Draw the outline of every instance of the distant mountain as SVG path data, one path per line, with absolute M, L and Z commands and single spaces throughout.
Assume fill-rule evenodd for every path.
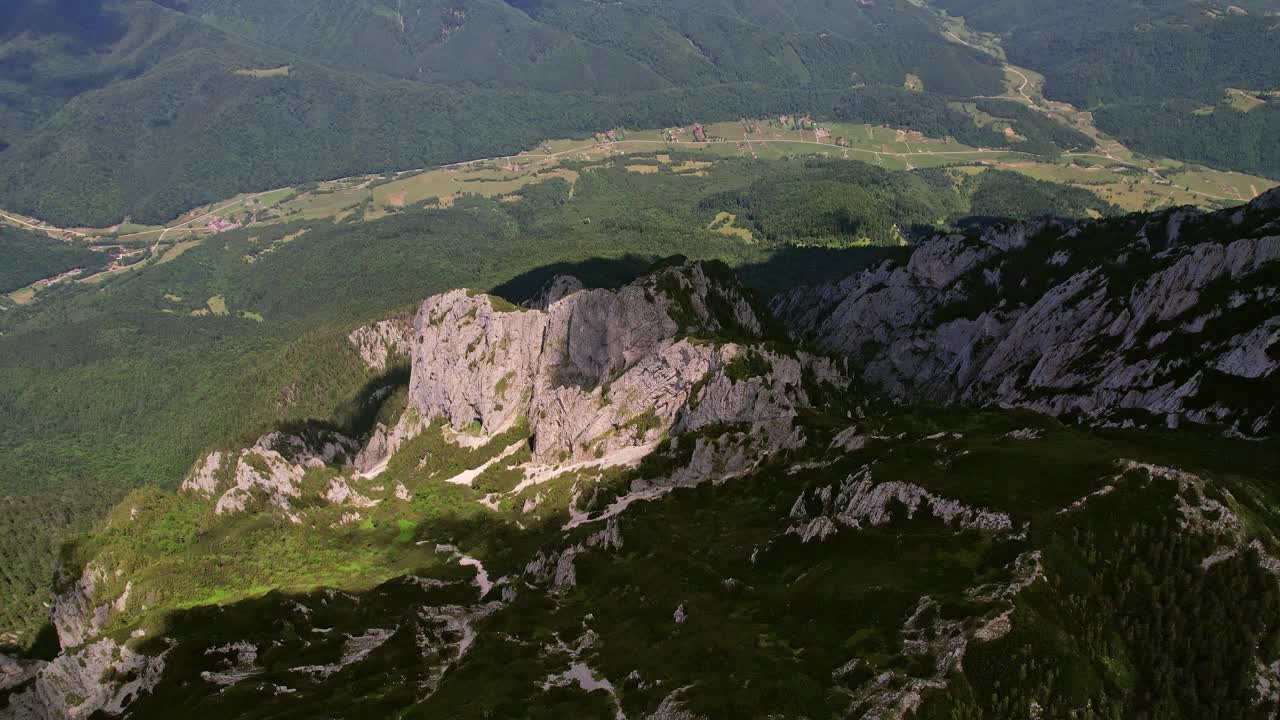
M 915 118 L 906 124 L 933 123 L 943 114 L 952 135 L 976 128 L 966 116 L 947 108 L 940 97 L 902 90 L 908 73 L 920 78 L 927 91 L 952 95 L 997 94 L 1003 83 L 995 60 L 943 38 L 930 12 L 905 1 L 832 5 L 821 0 L 796 0 L 761 10 L 749 3 L 604 5 L 548 2 L 522 9 L 494 0 L 384 2 L 194 0 L 161 4 L 147 0 L 107 0 L 58 4 L 51 0 L 24 0 L 7 6 L 0 28 L 0 148 L 0 205 L 63 225 L 110 225 L 127 215 L 140 222 L 165 222 L 187 208 L 244 191 L 364 172 L 404 169 L 516 151 L 544 140 L 622 125 L 650 128 L 691 121 L 807 111 L 872 118 L 867 105 Z M 877 91 L 874 104 L 858 100 L 858 94 Z
M 308 0 L 288 0 L 267 4 L 236 0 L 186 0 L 172 5 L 227 32 L 286 49 L 337 69 L 368 71 L 431 83 L 460 83 L 543 91 L 587 90 L 610 93 L 748 81 L 777 86 L 794 83 L 845 86 L 860 83 L 901 86 L 906 73 L 919 73 L 928 88 L 949 94 L 966 95 L 998 87 L 999 71 L 994 65 L 939 36 L 929 13 L 908 3 L 864 4 L 835 3 L 828 0 L 791 0 L 766 4 L 720 0 L 693 5 L 662 0 L 591 5 L 565 0 L 518 4 L 492 0 L 419 0 L 354 3 Z
M 1010 61 L 1045 74 L 1045 95 L 1093 111 L 1098 127 L 1137 150 L 1277 178 L 1280 173 L 1280 100 L 1280 61 L 1280 3 L 1270 0 L 1193 2 L 1186 0 L 1163 2 L 1096 0 L 1069 3 L 1035 0 L 934 0 L 933 4 L 965 19 L 971 28 L 998 35 Z M 1229 89 L 1251 91 L 1252 99 L 1241 103 L 1242 96 L 1227 95 Z

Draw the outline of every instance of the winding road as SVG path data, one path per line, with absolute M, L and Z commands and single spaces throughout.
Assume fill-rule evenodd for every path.
M 59 232 L 74 235 L 83 238 L 90 237 L 82 233 L 75 231 L 45 225 L 35 224 L 10 215 L 0 211 L 0 218 L 8 220 L 19 225 L 27 227 L 35 230 L 47 232 Z

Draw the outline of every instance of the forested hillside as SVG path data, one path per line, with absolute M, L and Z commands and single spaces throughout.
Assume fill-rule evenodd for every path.
M 995 87 L 1000 74 L 994 65 L 939 37 L 927 12 L 907 3 L 840 4 L 829 0 L 788 0 L 768 4 L 719 0 L 692 5 L 668 0 L 586 5 L 568 0 L 530 2 L 413 0 L 352 3 L 287 0 L 267 4 L 241 0 L 171 0 L 165 3 L 233 33 L 258 39 L 340 69 L 356 69 L 433 83 L 475 85 L 549 91 L 584 90 L 613 93 L 677 86 L 690 88 L 744 80 L 768 85 L 813 84 L 841 87 L 860 83 L 901 86 L 906 73 L 920 74 L 928 88 L 949 94 L 970 95 Z
M 274 357 L 285 392 L 262 396 L 196 455 L 180 483 L 138 488 L 62 549 L 45 645 L 3 660 L 0 718 L 112 716 L 170 718 L 176 706 L 202 718 L 624 718 L 842 717 L 884 720 L 1269 718 L 1280 699 L 1280 569 L 1275 480 L 1280 453 L 1265 421 L 1274 415 L 1275 325 L 1280 190 L 1211 216 L 1186 208 L 1111 220 L 1002 226 L 929 238 L 904 262 L 875 263 L 836 284 L 784 293 L 766 307 L 723 262 L 664 257 L 613 290 L 561 274 L 528 297 L 524 305 L 474 289 L 452 289 Z M 643 217 L 667 242 L 681 235 L 676 220 L 706 217 L 658 173 L 603 168 L 584 174 L 572 199 L 560 180 L 507 204 L 528 209 L 504 220 L 489 202 L 464 203 L 456 217 L 485 228 L 461 248 L 420 235 L 417 254 L 466 260 L 455 277 L 480 277 L 521 252 L 521 234 L 589 237 L 567 228 Z M 1075 376 L 1095 398 L 1086 409 L 1123 418 L 1125 427 L 1097 427 L 1065 405 L 964 407 L 907 402 L 881 372 L 887 362 L 909 372 L 1000 370 L 1005 391 L 1027 390 L 1016 405 L 1043 401 L 1058 383 L 1052 368 L 1108 367 L 1108 377 Z M 1259 392 L 1207 393 L 1149 395 L 1151 358 L 1172 372 L 1216 368 Z M 817 163 L 815 183 L 845 184 L 851 214 L 887 190 L 883 173 L 841 177 Z M 640 259 L 613 257 L 555 267 L 601 281 Z M 223 303 L 225 311 L 256 294 L 289 317 L 311 312 L 262 286 Z M 423 217 L 378 223 L 367 245 L 385 249 Z M 744 256 L 735 252 L 709 229 L 684 235 L 691 249 Z M 249 237 L 202 247 L 202 266 L 248 248 Z M 936 339 L 958 356 L 912 358 L 912 351 Z M 850 346 L 890 337 L 893 350 L 865 354 Z M 355 275 L 367 255 L 354 243 L 341 248 Z M 620 193 L 658 204 L 608 211 Z M 481 240 L 505 224 L 517 226 L 499 247 Z M 270 402 L 291 420 L 261 425 Z M 349 295 L 340 283 L 320 319 Z M 618 224 L 601 236 L 637 241 Z M 743 272 L 767 275 L 772 257 Z M 1211 420 L 1237 418 L 1231 434 Z M 322 290 L 299 287 L 301 304 Z
M 1074 217 L 1115 211 L 1088 192 L 990 170 L 974 178 L 936 170 L 894 174 L 856 161 L 782 161 L 726 160 L 699 177 L 670 172 L 636 173 L 621 167 L 583 168 L 575 186 L 558 179 L 530 185 L 515 202 L 466 196 L 447 209 L 404 209 L 382 220 L 359 225 L 312 222 L 243 229 L 218 236 L 168 262 L 86 286 L 55 286 L 41 293 L 36 303 L 0 312 L 0 561 L 0 591 L 7 600 L 0 612 L 0 635 L 29 627 L 47 590 L 49 564 L 66 532 L 79 530 L 130 488 L 145 482 L 168 486 L 178 482 L 193 457 L 212 443 L 319 416 L 359 425 L 361 413 L 349 404 L 367 380 L 357 365 L 321 359 L 344 342 L 349 327 L 456 285 L 493 289 L 517 301 L 532 294 L 556 272 L 571 270 L 593 285 L 625 283 L 659 256 L 718 257 L 734 263 L 748 283 L 766 293 L 803 283 L 830 279 L 903 251 L 898 242 L 972 217 Z
M 3 261 L 0 265 L 0 295 L 24 287 L 36 281 L 79 268 L 88 274 L 105 266 L 107 258 L 104 254 L 90 250 L 82 246 L 49 238 L 43 235 L 0 226 L 0 257 Z
M 469 0 L 461 4 L 304 2 L 258 3 L 206 0 L 160 4 L 147 0 L 95 0 L 67 12 L 54 0 L 24 0 L 8 6 L 0 34 L 0 180 L 0 205 L 62 225 L 110 225 L 126 216 L 145 223 L 165 222 L 189 207 L 241 192 L 363 172 L 405 169 L 517 151 L 551 137 L 575 136 L 617 126 L 645 127 L 786 113 L 890 123 L 935 135 L 980 138 L 990 148 L 1008 144 L 998 134 L 982 132 L 935 93 L 966 95 L 1000 93 L 1002 73 L 993 59 L 941 37 L 929 13 L 904 1 L 835 7 L 816 0 L 795 0 L 762 13 L 751 4 L 596 6 L 587 13 L 577 4 L 514 7 L 495 0 Z M 903 91 L 908 74 L 922 79 L 926 93 Z
M 1093 111 L 1099 127 L 1141 151 L 1186 159 L 1271 177 L 1280 177 L 1280 159 L 1274 139 L 1280 131 L 1280 96 L 1267 94 L 1280 89 L 1280 4 L 1273 0 L 1201 3 L 1183 0 L 1149 3 L 1134 0 L 1061 3 L 1048 0 L 935 0 L 933 4 L 965 19 L 970 27 L 998 35 L 1010 61 L 1046 74 L 1046 95 Z M 1253 92 L 1256 102 L 1234 103 L 1227 89 Z

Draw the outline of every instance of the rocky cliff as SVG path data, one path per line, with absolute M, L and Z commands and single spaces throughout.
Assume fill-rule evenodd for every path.
M 852 365 L 898 398 L 1026 407 L 1101 421 L 1222 422 L 1251 435 L 1271 430 L 1276 322 L 1277 208 L 1261 202 L 1228 215 L 1181 212 L 1108 223 L 1027 226 L 929 241 L 903 266 L 885 265 L 829 287 L 794 290 L 774 303 L 793 330 L 829 353 L 802 351 L 719 263 L 668 262 L 619 290 L 594 290 L 563 276 L 523 307 L 462 289 L 432 296 L 416 311 L 351 332 L 350 348 L 378 379 L 409 362 L 408 384 L 382 386 L 360 401 L 384 403 L 372 430 L 338 429 L 326 423 L 276 430 L 243 447 L 220 447 L 196 461 L 176 493 L 135 492 L 66 557 L 49 617 L 63 651 L 51 660 L 0 658 L 0 718 L 170 717 L 177 706 L 197 716 L 710 718 L 751 716 L 873 718 L 952 717 L 986 697 L 1014 717 L 1068 717 L 1095 706 L 1103 717 L 1132 717 L 1156 696 L 1148 677 L 1200 678 L 1150 662 L 1148 647 L 1218 659 L 1200 716 L 1244 717 L 1273 707 L 1280 684 L 1280 543 L 1273 528 L 1275 444 L 1197 433 L 1193 470 L 1170 466 L 1186 449 L 1127 442 L 1020 410 L 920 409 L 859 390 Z M 1096 647 L 1125 660 L 1139 690 L 1118 685 Z M 1150 617 L 1157 605 L 1171 626 L 1107 620 Z
M 781 451 L 801 447 L 806 437 L 797 416 L 816 404 L 809 396 L 846 387 L 850 380 L 842 365 L 822 356 L 767 346 L 761 311 L 724 265 L 673 261 L 619 290 L 588 290 L 575 278 L 557 277 L 529 307 L 519 307 L 487 295 L 458 290 L 428 298 L 412 319 L 400 316 L 352 331 L 350 345 L 373 373 L 385 373 L 398 358 L 411 361 L 402 417 L 359 438 L 322 426 L 267 433 L 247 447 L 214 449 L 194 464 L 181 484 L 181 495 L 200 502 L 210 527 L 271 518 L 308 531 L 341 531 L 363 520 L 407 513 L 422 484 L 386 478 L 391 461 L 398 457 L 427 481 L 467 487 L 499 467 L 516 476 L 515 487 L 478 498 L 478 505 L 495 510 L 506 505 L 527 517 L 543 505 L 543 490 L 566 476 L 574 480 L 563 528 L 610 520 L 632 503 L 656 499 L 675 489 L 740 476 Z M 166 652 L 146 657 L 119 643 L 119 635 L 146 638 L 137 622 L 165 593 L 149 586 L 135 593 L 136 557 L 104 552 L 77 571 L 61 570 L 51 620 L 65 653 L 51 663 L 5 663 L 6 687 L 29 686 L 12 705 L 31 716 L 80 717 L 99 711 L 117 715 L 134 696 L 151 688 L 163 670 Z M 589 482 L 579 485 L 583 473 L 636 465 L 654 451 L 680 456 L 666 473 L 639 473 L 629 484 L 604 494 Z M 589 539 L 556 558 L 571 574 L 574 555 L 600 543 Z M 234 685 L 248 671 L 235 665 L 209 673 Z M 90 674 L 126 674 L 129 682 L 90 683 Z M 139 522 L 137 507 L 112 521 L 127 527 Z M 448 617 L 467 611 L 443 608 Z
M 392 357 L 409 358 L 411 365 L 405 412 L 395 424 L 379 424 L 361 440 L 326 429 L 268 433 L 247 449 L 212 451 L 190 470 L 181 490 L 213 501 L 216 514 L 238 513 L 263 505 L 274 507 L 294 524 L 305 522 L 304 495 L 355 509 L 409 499 L 407 489 L 377 481 L 390 460 L 404 445 L 430 429 L 451 446 L 475 450 L 506 437 L 500 461 L 527 446 L 526 485 L 539 485 L 569 467 L 633 464 L 653 450 L 660 439 L 724 428 L 724 443 L 698 445 L 704 464 L 727 453 L 744 467 L 802 441 L 803 433 L 793 424 L 799 410 L 812 404 L 808 394 L 821 385 L 848 385 L 848 373 L 830 359 L 796 351 L 781 353 L 764 344 L 767 320 L 724 265 L 673 261 L 619 290 L 589 290 L 573 277 L 556 277 L 527 308 L 461 289 L 426 299 L 411 321 L 402 316 L 352 331 L 351 345 L 372 371 L 385 372 Z M 706 481 L 713 474 L 706 470 L 666 480 L 669 486 Z M 330 466 L 341 471 L 308 489 L 308 472 Z M 465 485 L 490 466 L 451 479 Z M 85 608 L 83 625 L 92 626 L 94 608 Z
M 1073 224 L 1020 225 L 976 234 L 939 237 L 925 243 L 902 265 L 887 263 L 829 286 L 797 289 L 776 298 L 772 308 L 791 330 L 824 350 L 853 357 L 867 379 L 900 399 L 1024 407 L 1052 415 L 1075 416 L 1106 425 L 1216 423 L 1247 435 L 1260 435 L 1276 427 L 1280 380 L 1280 191 L 1271 191 L 1246 207 L 1209 214 L 1185 208 L 1151 215 Z
M 712 265 L 690 264 L 661 270 L 619 290 L 586 290 L 572 280 L 556 279 L 537 304 L 544 309 L 515 308 L 485 296 L 456 291 L 427 300 L 414 321 L 410 407 L 426 418 L 443 417 L 456 433 L 470 432 L 482 440 L 505 431 L 522 418 L 528 420 L 535 459 L 582 459 L 654 441 L 670 427 L 698 381 L 724 362 L 716 345 L 698 338 L 762 340 L 762 320 L 731 278 L 707 274 Z

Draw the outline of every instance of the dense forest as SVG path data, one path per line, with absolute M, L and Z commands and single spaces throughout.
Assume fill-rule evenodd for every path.
M 611 93 L 748 81 L 781 87 L 793 84 L 844 86 L 860 83 L 901 86 L 907 72 L 918 74 L 929 88 L 950 94 L 972 95 L 991 87 L 1000 75 L 992 63 L 938 37 L 927 11 L 907 3 L 839 4 L 809 0 L 787 0 L 766 4 L 713 0 L 695 5 L 667 0 L 588 5 L 566 0 L 512 2 L 473 0 L 464 3 L 417 0 L 347 4 L 286 0 L 266 4 L 242 0 L 176 0 L 166 3 L 221 29 L 296 53 L 336 69 L 353 69 L 434 84 L 459 84 L 552 92 L 576 90 Z
M 1020 599 L 1013 632 L 997 642 L 975 646 L 965 660 L 964 678 L 930 697 L 916 716 L 919 720 L 1013 720 L 1027 717 L 1028 707 L 1039 707 L 1044 717 L 1153 720 L 1157 718 L 1268 718 L 1274 708 L 1265 701 L 1259 702 L 1252 681 L 1259 653 L 1269 657 L 1280 651 L 1280 626 L 1273 620 L 1280 605 L 1280 589 L 1253 549 L 1212 567 L 1201 562 L 1214 546 L 1212 539 L 1186 532 L 1173 496 L 1156 501 L 1129 477 L 1091 513 L 1060 514 L 1032 532 L 1032 542 L 1043 543 L 1050 582 Z M 1217 462 L 1227 457 L 1193 440 L 1190 447 L 1175 449 L 1173 438 L 1145 440 L 1187 463 Z M 1273 450 L 1252 459 L 1273 472 Z M 1260 490 L 1243 482 L 1233 492 L 1248 498 Z M 1225 488 L 1214 491 L 1214 497 L 1229 497 Z
M 662 127 L 673 124 L 805 111 L 822 118 L 887 123 L 996 148 L 1006 141 L 945 106 L 944 95 L 996 94 L 1001 89 L 1001 71 L 993 59 L 940 37 L 929 12 L 905 2 L 844 7 L 834 14 L 820 0 L 790 0 L 767 11 L 714 6 L 612 5 L 591 10 L 550 2 L 519 8 L 494 0 L 476 0 L 459 5 L 420 0 L 410 3 L 255 3 L 204 0 L 158 4 L 149 0 L 81 3 L 58 20 L 41 19 L 63 11 L 55 0 L 22 0 L 6 7 L 0 51 L 0 205 L 63 225 L 166 221 L 189 207 L 245 191 L 360 173 L 412 168 L 514 152 L 552 137 L 578 136 L 610 127 Z M 904 91 L 907 74 L 921 78 L 927 92 Z
M 209 203 L 249 189 L 262 190 L 368 170 L 383 171 L 427 166 L 531 147 L 547 137 L 573 136 L 630 122 L 643 127 L 662 127 L 707 118 L 806 111 L 822 117 L 913 128 L 933 137 L 951 135 L 969 144 L 991 147 L 1009 144 L 1001 135 L 982 128 L 939 98 L 886 87 L 851 90 L 794 89 L 785 91 L 754 85 L 719 86 L 711 89 L 654 91 L 617 100 L 591 95 L 524 96 L 504 91 L 436 91 L 405 82 L 395 91 L 381 91 L 352 75 L 339 87 L 329 75 L 299 71 L 286 78 L 255 80 L 250 96 L 236 98 L 231 107 L 215 104 L 216 86 L 241 84 L 230 74 L 209 86 L 184 89 L 191 103 L 181 122 L 157 124 L 146 119 L 163 110 L 151 94 L 131 95 L 123 110 L 111 113 L 107 91 L 62 113 L 71 127 L 95 117 L 102 131 L 116 133 L 139 153 L 105 144 L 94 147 L 50 143 L 9 149 L 0 177 L 14 181 L 9 203 L 53 223 L 88 219 L 92 225 L 115 222 L 122 207 L 131 208 L 134 221 L 162 223 L 195 203 Z M 347 112 L 310 125 L 303 109 L 341 97 Z M 77 177 L 94 181 L 68 184 L 64 168 L 75 167 Z M 129 129 L 136 123 L 146 126 L 140 136 Z M 243 157 L 228 156 L 226 148 L 235 148 Z M 166 177 L 165 184 L 148 181 L 152 177 Z M 278 134 L 263 128 L 288 128 Z M 121 152 L 130 160 L 117 162 Z
M 1280 91 L 1280 44 L 1275 35 L 1276 3 L 1266 0 L 1232 3 L 1140 2 L 1136 0 L 1059 3 L 1046 0 L 936 0 L 934 4 L 957 16 L 963 16 L 972 28 L 998 35 L 1010 61 L 1046 75 L 1045 93 L 1051 98 L 1094 111 L 1099 128 L 1142 151 L 1272 177 L 1280 177 L 1280 157 L 1275 152 L 1280 98 L 1268 98 L 1263 106 L 1247 110 L 1232 107 L 1225 95 L 1228 88 L 1256 91 Z
M 1022 103 L 1010 100 L 980 99 L 974 103 L 978 110 L 995 118 L 1009 121 L 1026 140 L 1015 145 L 1018 150 L 1044 156 L 1052 156 L 1062 151 L 1079 151 L 1091 149 L 1096 145 L 1091 138 L 1079 131 L 1026 106 Z
M 1094 116 L 1099 125 L 1109 127 L 1116 138 L 1135 147 L 1142 147 L 1153 153 L 1192 159 L 1211 166 L 1236 169 L 1268 177 L 1280 177 L 1280 115 L 1280 97 L 1246 113 L 1220 106 L 1205 112 L 1198 101 L 1183 100 L 1103 107 L 1094 112 Z
M 51 277 L 80 267 L 86 275 L 101 269 L 109 259 L 107 255 L 70 242 L 53 239 L 41 234 L 19 230 L 8 226 L 0 226 L 0 258 L 4 259 L 0 267 L 0 294 L 7 293 L 27 286 L 38 280 Z

